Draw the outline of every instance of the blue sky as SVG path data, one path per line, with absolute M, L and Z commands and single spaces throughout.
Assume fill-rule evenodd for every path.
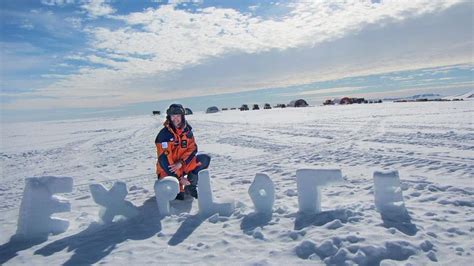
M 209 105 L 226 106 L 238 106 L 243 103 L 285 103 L 294 98 L 304 98 L 313 104 L 318 104 L 326 98 L 347 95 L 364 96 L 370 98 L 405 96 L 422 93 L 459 94 L 473 89 L 473 2 L 457 0 L 435 1 L 422 0 L 378 1 L 370 0 L 316 1 L 178 1 L 52 0 L 5 0 L 1 3 L 1 123 L 9 121 L 75 118 L 102 115 L 120 115 L 148 113 L 153 109 L 163 109 L 171 102 L 177 101 L 197 110 L 202 110 Z

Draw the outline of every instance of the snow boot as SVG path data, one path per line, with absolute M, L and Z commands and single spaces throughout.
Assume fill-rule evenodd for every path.
M 175 200 L 184 200 L 184 196 L 185 196 L 184 192 L 180 192 L 176 195 Z
M 185 187 L 185 191 L 190 195 L 196 199 L 198 199 L 197 187 L 194 185 L 189 185 Z
M 185 187 L 185 191 L 190 195 L 196 199 L 198 198 L 197 190 L 198 176 L 196 173 L 192 172 L 190 172 L 187 176 L 188 181 L 191 183 L 191 184 Z

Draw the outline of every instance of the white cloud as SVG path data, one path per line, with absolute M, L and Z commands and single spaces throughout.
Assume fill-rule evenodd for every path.
M 292 12 L 283 20 L 266 20 L 241 13 L 232 9 L 205 8 L 199 13 L 191 13 L 181 10 L 177 10 L 171 6 L 163 6 L 157 9 L 150 9 L 125 16 L 115 16 L 116 19 L 122 20 L 134 27 L 125 27 L 117 29 L 97 28 L 91 28 L 90 33 L 94 35 L 95 48 L 108 52 L 124 55 L 125 60 L 130 54 L 147 55 L 152 56 L 153 68 L 152 73 L 173 70 L 178 70 L 191 64 L 198 64 L 210 58 L 236 52 L 251 53 L 259 53 L 274 49 L 281 50 L 299 47 L 310 47 L 349 34 L 353 34 L 368 24 L 385 23 L 390 20 L 395 21 L 448 7 L 458 1 L 390 1 L 383 5 L 379 4 L 370 5 L 370 1 L 351 1 L 331 3 L 318 1 L 310 4 L 306 2 L 297 4 Z M 143 28 L 140 32 L 136 30 L 136 26 Z
M 202 0 L 169 0 L 168 3 L 173 5 L 184 4 L 190 3 L 195 4 L 200 4 L 204 1 Z
M 104 0 L 86 0 L 84 4 L 81 7 L 86 11 L 87 11 L 89 16 L 94 18 L 113 14 L 116 11 L 110 5 L 106 3 L 108 1 Z
M 20 26 L 20 28 L 22 28 L 28 30 L 33 30 L 35 28 L 33 24 L 27 20 L 24 20 Z
M 82 19 L 77 17 L 68 17 L 64 19 L 66 22 L 70 23 L 71 26 L 76 29 L 81 29 L 82 27 Z
M 71 4 L 75 2 L 74 0 L 41 0 L 41 3 L 45 5 L 52 6 L 58 5 L 61 6 L 68 4 Z
M 368 27 L 380 27 L 400 23 L 405 20 L 431 13 L 440 12 L 462 1 L 457 0 L 443 1 L 418 0 L 386 1 L 379 3 L 346 0 L 334 2 L 324 1 L 293 3 L 291 12 L 280 19 L 266 19 L 241 13 L 236 10 L 210 7 L 194 13 L 176 9 L 173 5 L 165 5 L 126 15 L 111 15 L 116 11 L 104 1 L 90 1 L 82 6 L 92 17 L 105 16 L 127 23 L 121 28 L 91 27 L 86 29 L 92 38 L 91 42 L 95 53 L 80 56 L 80 59 L 105 67 L 86 68 L 35 93 L 67 99 L 58 103 L 47 102 L 42 106 L 68 106 L 85 104 L 73 99 L 85 96 L 102 97 L 112 93 L 120 96 L 105 100 L 87 100 L 87 106 L 116 106 L 120 104 L 234 91 L 310 82 L 315 80 L 315 71 L 326 78 L 336 78 L 356 72 L 362 74 L 366 71 L 389 71 L 401 66 L 417 67 L 413 60 L 419 51 L 415 49 L 412 54 L 405 53 L 396 57 L 380 58 L 376 60 L 372 57 L 358 58 L 345 51 L 347 65 L 341 65 L 340 51 L 332 51 L 339 64 L 333 64 L 331 55 L 325 61 L 308 63 L 303 60 L 292 64 L 309 65 L 297 73 L 291 71 L 269 78 L 265 75 L 241 76 L 228 74 L 221 79 L 227 83 L 217 85 L 221 78 L 208 73 L 207 80 L 199 80 L 195 83 L 215 83 L 207 87 L 191 86 L 182 80 L 172 80 L 174 94 L 169 93 L 171 87 L 159 86 L 181 71 L 194 67 L 204 66 L 208 63 L 238 54 L 258 57 L 253 64 L 259 64 L 258 58 L 274 54 L 278 55 L 301 50 L 322 54 L 319 58 L 324 59 L 324 51 L 317 51 L 320 46 L 349 36 L 353 36 Z M 227 65 L 231 69 L 252 68 L 252 60 L 242 65 L 237 57 L 236 66 Z M 379 53 L 384 56 L 383 51 L 366 51 L 366 53 Z M 430 58 L 440 51 L 425 54 Z
M 363 89 L 367 87 L 349 87 L 345 86 L 347 87 L 336 87 L 332 88 L 320 89 L 311 90 L 300 92 L 290 93 L 280 94 L 280 96 L 309 96 L 323 94 L 330 94 L 344 92 L 355 92 Z
M 22 12 L 10 10 L 2 10 L 2 16 L 14 18 L 10 23 L 23 23 L 27 28 L 31 28 L 32 25 L 35 31 L 40 32 L 42 37 L 38 39 L 40 39 L 46 35 L 50 38 L 49 42 L 58 42 L 57 38 L 58 39 L 70 38 L 73 35 L 77 33 L 74 27 L 77 26 L 76 22 L 81 19 L 77 18 L 75 22 L 70 20 L 67 20 L 63 12 L 53 12 L 47 9 L 32 9 L 27 12 Z M 32 39 L 31 36 L 23 39 Z M 68 23 L 64 23 L 65 18 Z M 21 28 L 21 24 L 19 25 Z

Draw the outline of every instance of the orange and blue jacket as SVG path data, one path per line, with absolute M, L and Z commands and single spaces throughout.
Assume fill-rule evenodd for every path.
M 185 125 L 182 129 L 176 129 L 171 126 L 168 120 L 164 124 L 164 128 L 161 129 L 155 140 L 157 152 L 156 173 L 159 179 L 161 179 L 167 176 L 174 176 L 179 178 L 195 169 L 199 164 L 196 158 L 196 154 L 198 150 L 193 134 L 191 126 L 184 121 Z M 180 161 L 183 166 L 175 173 L 170 171 L 169 166 Z

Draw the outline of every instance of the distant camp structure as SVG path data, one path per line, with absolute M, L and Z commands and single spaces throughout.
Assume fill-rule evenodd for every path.
M 264 105 L 264 109 L 272 109 L 271 105 L 269 103 L 265 103 Z
M 401 99 L 393 101 L 396 103 L 405 102 L 437 102 L 454 101 L 463 101 L 463 99 L 456 98 L 452 99 L 447 99 L 437 98 L 433 99 L 423 98 L 420 98 L 416 99 Z
M 260 110 L 260 108 L 258 104 L 254 104 L 252 108 L 252 110 Z
M 159 115 L 162 113 L 159 111 L 152 111 L 152 114 L 155 115 Z
M 193 113 L 191 109 L 189 108 L 185 108 L 185 115 L 192 115 Z
M 323 104 L 324 105 L 334 105 L 335 103 L 333 100 L 329 99 L 328 99 L 324 101 Z
M 284 104 L 280 104 L 282 103 L 275 105 L 274 108 L 286 108 L 286 105 Z
M 241 111 L 248 111 L 249 109 L 248 105 L 246 104 L 242 104 L 242 106 L 238 109 Z
M 368 103 L 380 103 L 384 102 L 380 99 L 376 99 L 372 100 L 368 100 Z
M 346 104 L 351 104 L 353 103 L 351 99 L 352 98 L 347 97 L 343 97 L 340 101 L 339 104 L 343 105 Z
M 323 102 L 323 105 L 331 105 L 338 104 L 342 105 L 353 104 L 358 104 L 377 103 L 382 103 L 382 100 L 378 99 L 374 99 L 368 100 L 364 98 L 342 97 L 344 98 L 338 99 L 328 99 Z
M 215 113 L 219 112 L 219 111 L 218 107 L 214 106 L 210 106 L 212 107 L 208 107 L 206 111 L 206 113 Z
M 309 106 L 307 102 L 303 99 L 297 99 L 299 100 L 294 100 L 289 103 L 288 106 L 289 107 L 305 107 Z

